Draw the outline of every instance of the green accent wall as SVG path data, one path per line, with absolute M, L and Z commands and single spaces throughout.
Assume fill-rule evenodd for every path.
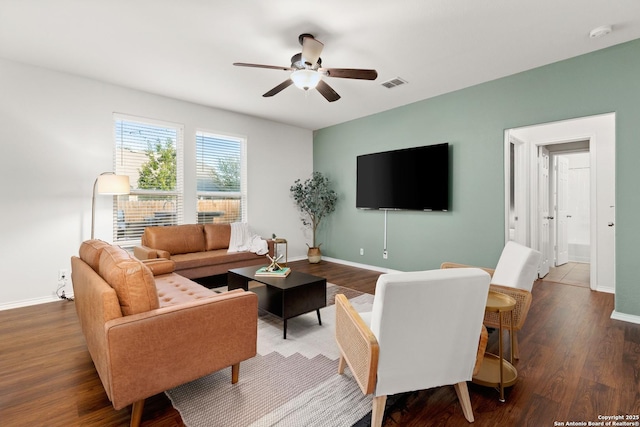
M 613 112 L 616 118 L 616 312 L 640 316 L 640 262 L 638 258 L 640 241 L 640 190 L 640 43 L 639 39 L 633 41 L 384 112 L 316 131 L 314 135 L 314 170 L 323 172 L 331 179 L 340 198 L 335 213 L 325 219 L 318 233 L 324 255 L 352 262 L 405 271 L 438 268 L 443 260 L 494 267 L 504 244 L 504 131 L 511 128 Z M 383 259 L 384 213 L 380 211 L 363 211 L 355 208 L 356 156 L 368 153 L 449 142 L 452 158 L 451 207 L 449 212 L 431 212 L 389 211 L 387 226 L 388 259 Z M 396 90 L 412 90 L 410 85 Z

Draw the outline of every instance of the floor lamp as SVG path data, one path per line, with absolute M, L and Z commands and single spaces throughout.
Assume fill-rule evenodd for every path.
M 95 206 L 96 194 L 105 195 L 122 195 L 130 193 L 129 177 L 125 175 L 117 175 L 112 172 L 104 172 L 96 178 L 93 188 L 92 207 L 91 239 L 94 239 L 95 211 Z

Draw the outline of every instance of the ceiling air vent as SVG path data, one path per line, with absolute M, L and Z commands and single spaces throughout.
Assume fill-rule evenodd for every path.
M 408 82 L 399 77 L 398 77 L 391 79 L 380 84 L 383 86 L 389 89 L 391 89 L 401 85 L 407 84 Z

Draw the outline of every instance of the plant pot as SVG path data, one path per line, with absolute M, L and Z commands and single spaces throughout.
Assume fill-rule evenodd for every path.
M 321 260 L 321 252 L 319 247 L 309 247 L 308 252 L 307 254 L 309 263 L 319 263 Z

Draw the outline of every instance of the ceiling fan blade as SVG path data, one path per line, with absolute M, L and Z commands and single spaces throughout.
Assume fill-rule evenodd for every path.
M 322 80 L 320 80 L 316 87 L 316 88 L 321 95 L 327 99 L 327 101 L 332 102 L 339 100 L 341 98 L 339 94 L 325 82 Z
M 320 68 L 318 71 L 330 77 L 345 78 L 356 79 L 371 80 L 375 80 L 377 77 L 377 71 L 372 69 L 359 69 L 337 68 Z
M 261 65 L 263 64 L 242 63 L 235 63 L 232 65 L 237 66 L 249 67 L 258 68 L 273 69 L 287 71 L 293 71 L 293 68 L 285 66 Z
M 302 57 L 305 63 L 309 66 L 313 67 L 318 61 L 324 45 L 313 37 L 308 36 L 303 38 L 302 46 Z
M 283 90 L 292 84 L 294 82 L 290 79 L 288 79 L 283 82 L 269 91 L 262 95 L 264 97 L 270 97 L 275 95 Z

